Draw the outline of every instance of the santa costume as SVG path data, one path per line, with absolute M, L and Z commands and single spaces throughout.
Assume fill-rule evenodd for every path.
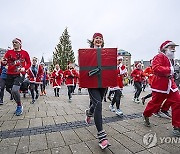
M 54 89 L 55 97 L 59 97 L 59 90 L 60 90 L 63 79 L 63 72 L 60 68 L 58 64 L 58 67 L 57 64 L 54 70 L 51 75 L 52 81 L 52 85 Z
M 117 59 L 117 64 L 118 62 L 117 69 L 117 86 L 109 89 L 111 89 L 111 91 L 114 91 L 114 96 L 111 103 L 109 107 L 111 109 L 109 110 L 113 112 L 115 111 L 118 116 L 122 116 L 123 114 L 123 113 L 120 108 L 120 100 L 122 96 L 123 84 L 123 79 L 126 75 L 127 77 L 127 70 L 125 66 L 125 65 L 122 64 L 123 57 L 122 56 L 118 56 Z M 114 105 L 116 102 L 116 108 L 115 110 Z
M 174 81 L 173 74 L 174 76 L 174 69 L 172 65 L 171 60 L 173 58 L 175 50 L 175 46 L 179 46 L 173 42 L 168 40 L 163 43 L 160 47 L 160 52 L 153 58 L 152 67 L 154 75 L 152 82 L 151 89 L 152 87 L 152 100 L 149 101 L 143 113 L 144 123 L 146 126 L 150 126 L 149 117 L 154 113 L 158 112 L 164 100 L 167 99 L 168 102 L 171 103 L 172 113 L 172 124 L 174 128 L 173 130 L 173 134 L 177 136 L 180 136 L 180 94 L 178 90 L 177 86 Z

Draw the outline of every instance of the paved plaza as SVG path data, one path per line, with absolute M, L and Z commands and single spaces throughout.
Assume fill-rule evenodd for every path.
M 52 87 L 47 86 L 47 96 L 40 96 L 39 100 L 34 104 L 30 104 L 31 99 L 29 95 L 27 94 L 26 98 L 22 98 L 24 109 L 23 115 L 19 116 L 15 116 L 14 113 L 16 105 L 14 101 L 10 101 L 7 92 L 5 95 L 5 101 L 4 105 L 0 106 L 0 154 L 18 154 L 22 153 L 41 154 L 98 154 L 104 153 L 111 154 L 124 154 L 128 153 L 145 154 L 175 154 L 179 153 L 180 143 L 180 138 L 173 137 L 171 131 L 172 131 L 171 120 L 152 116 L 150 119 L 151 124 L 152 124 L 150 128 L 144 127 L 141 116 L 145 106 L 141 104 L 137 104 L 132 101 L 134 91 L 132 86 L 128 86 L 124 88 L 124 96 L 121 101 L 121 108 L 124 113 L 124 117 L 119 117 L 109 110 L 110 101 L 103 102 L 103 123 L 104 128 L 107 133 L 111 146 L 104 150 L 101 150 L 98 145 L 98 141 L 96 137 L 97 132 L 93 120 L 90 125 L 86 125 L 84 121 L 85 116 L 84 112 L 89 104 L 89 98 L 87 94 L 87 90 L 83 89 L 81 94 L 76 93 L 73 97 L 72 102 L 68 102 L 67 91 L 65 86 L 62 87 L 60 97 L 54 97 Z M 141 96 L 144 96 L 150 92 L 149 90 L 141 93 Z

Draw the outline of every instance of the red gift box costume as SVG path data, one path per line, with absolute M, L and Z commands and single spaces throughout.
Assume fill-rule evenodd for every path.
M 79 80 L 80 84 L 80 87 L 85 88 L 100 88 L 113 87 L 117 85 L 117 48 L 99 48 L 95 49 L 91 48 L 92 49 L 79 49 L 79 56 L 80 76 Z

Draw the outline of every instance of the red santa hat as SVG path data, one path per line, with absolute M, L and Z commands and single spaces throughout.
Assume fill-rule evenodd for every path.
M 163 51 L 166 47 L 171 46 L 180 46 L 178 45 L 173 42 L 169 40 L 168 40 L 164 42 L 163 42 L 160 47 L 160 51 Z
M 103 35 L 100 33 L 96 33 L 93 35 L 93 39 L 94 39 L 99 36 L 100 37 L 103 39 Z
M 136 62 L 138 63 L 135 63 L 135 66 L 136 68 L 140 65 L 142 64 L 140 62 Z
M 119 59 L 123 60 L 123 57 L 122 56 L 118 56 L 117 59 L 117 60 L 121 60 Z
M 21 39 L 17 38 L 15 38 L 12 42 L 16 41 L 17 42 L 21 45 L 22 45 L 22 43 Z

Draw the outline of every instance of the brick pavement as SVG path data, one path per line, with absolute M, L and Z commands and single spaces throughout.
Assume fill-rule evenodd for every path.
M 74 153 L 79 154 L 88 154 L 93 153 L 97 154 L 104 153 L 112 153 L 117 154 L 122 153 L 135 153 L 139 154 L 162 153 L 177 153 L 179 150 L 180 144 L 175 143 L 168 143 L 172 140 L 171 131 L 171 121 L 163 118 L 151 117 L 152 128 L 145 128 L 142 122 L 141 114 L 144 108 L 143 104 L 136 104 L 131 101 L 133 97 L 132 91 L 125 92 L 121 102 L 122 103 L 121 108 L 124 113 L 124 117 L 117 117 L 114 112 L 110 112 L 108 107 L 110 102 L 103 102 L 103 125 L 108 135 L 109 141 L 111 142 L 112 146 L 103 151 L 98 146 L 98 141 L 96 138 L 96 130 L 93 122 L 87 126 L 84 122 L 84 110 L 88 107 L 89 101 L 86 89 L 82 91 L 82 95 L 73 95 L 73 99 L 71 103 L 67 100 L 66 87 L 61 88 L 61 95 L 59 98 L 53 96 L 53 91 L 49 85 L 47 92 L 47 96 L 41 96 L 39 100 L 34 104 L 30 104 L 31 99 L 28 95 L 27 98 L 22 98 L 24 109 L 23 115 L 19 116 L 14 116 L 15 103 L 9 100 L 8 94 L 5 95 L 5 104 L 0 107 L 0 154 L 28 153 L 37 154 L 56 154 L 54 153 L 70 154 Z M 152 147 L 143 143 L 143 141 L 144 135 L 148 133 L 151 135 L 156 135 L 157 143 Z M 142 92 L 142 95 L 145 95 L 149 92 Z M 147 144 L 151 142 L 148 140 L 144 140 Z M 163 143 L 161 141 L 162 139 L 167 139 Z

